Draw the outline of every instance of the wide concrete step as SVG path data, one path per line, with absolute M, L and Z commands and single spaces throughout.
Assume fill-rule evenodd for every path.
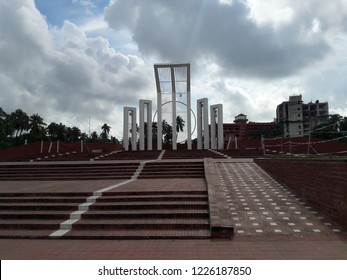
M 121 202 L 128 201 L 126 202 L 145 201 L 183 201 L 181 200 L 190 201 L 205 201 L 207 196 L 201 195 L 192 195 L 188 196 L 180 195 L 162 195 L 150 196 L 140 195 L 138 196 L 115 196 L 101 197 L 96 200 L 99 202 Z M 0 204 L 5 203 L 39 203 L 37 204 L 46 203 L 77 203 L 81 204 L 86 202 L 86 197 L 36 197 L 27 196 L 29 197 L 6 197 L 4 198 L 0 197 Z
M 208 229 L 209 225 L 208 221 L 203 219 L 192 219 L 179 218 L 175 219 L 145 219 L 147 220 L 139 219 L 126 220 L 104 219 L 100 220 L 94 219 L 91 220 L 87 219 L 83 219 L 72 225 L 72 229 L 85 230 L 92 230 L 101 229 L 105 230 L 116 229 L 165 229 L 198 229 L 196 228 Z M 42 220 L 33 219 L 29 220 L 23 219 L 12 220 L 0 219 L 0 230 L 7 229 L 30 229 L 34 230 L 41 229 L 50 229 L 55 230 L 59 229 L 60 225 L 65 220 Z
M 130 229 L 128 230 L 114 230 L 102 231 L 102 235 L 98 230 L 93 231 L 75 230 L 70 232 L 62 237 L 65 239 L 113 239 L 117 240 L 126 239 L 126 240 L 133 239 L 206 239 L 211 237 L 210 231 L 203 229 L 177 230 L 167 229 L 169 230 L 157 229 L 142 229 L 134 230 Z
M 52 229 L 38 229 L 34 230 L 30 229 L 3 229 L 5 230 L 0 230 L 0 238 L 5 239 L 47 239 L 52 232 Z
M 9 198 L 14 197 L 12 198 L 19 197 L 23 198 L 28 197 L 35 197 L 39 198 L 44 197 L 68 197 L 66 198 L 73 197 L 85 197 L 93 195 L 93 192 L 24 192 L 20 193 L 12 192 L 2 192 L 4 193 L 0 193 L 0 198 Z
M 169 162 L 155 162 L 153 163 L 149 163 L 145 165 L 139 177 L 141 179 L 157 179 L 164 178 L 162 179 L 169 178 L 204 178 L 204 167 L 203 162 L 181 162 L 177 163 Z
M 90 209 L 95 208 L 106 208 L 113 207 L 121 209 L 124 207 L 152 207 L 156 208 L 156 206 L 160 207 L 183 206 L 191 207 L 198 206 L 206 206 L 207 204 L 206 200 L 201 199 L 197 200 L 193 199 L 185 200 L 183 198 L 170 200 L 169 198 L 163 199 L 153 198 L 149 197 L 148 199 L 144 198 L 139 200 L 133 198 L 137 197 L 132 197 L 134 201 L 129 201 L 122 199 L 120 201 L 112 201 L 113 199 L 117 200 L 117 198 L 109 198 L 111 197 L 103 199 L 97 199 L 95 203 L 90 206 Z M 41 210 L 50 210 L 59 209 L 66 210 L 73 209 L 79 206 L 81 204 L 77 202 L 61 202 L 53 203 L 46 201 L 36 203 L 27 200 L 27 201 L 19 203 L 15 201 L 3 203 L 0 203 L 0 210 Z
M 161 202 L 155 201 L 126 202 L 110 203 L 103 203 L 98 201 L 89 207 L 89 209 L 94 210 L 122 210 L 153 209 L 208 209 L 208 203 L 204 201 L 178 201 L 180 202 L 172 201 L 159 201 Z M 1 204 L 0 207 L 1 210 Z
M 75 169 L 93 169 L 116 168 L 136 168 L 138 165 L 138 163 L 130 162 L 128 163 L 104 163 L 100 164 L 86 163 L 69 163 L 61 164 L 63 163 L 45 164 L 36 164 L 24 163 L 18 164 L 2 165 L 0 166 L 0 170 L 22 169 L 24 170 L 43 169 L 41 170 L 47 169 L 51 170 L 52 169 L 69 169 L 72 167 Z
M 203 166 L 203 162 L 202 161 L 196 162 L 181 162 L 183 161 L 177 162 L 165 162 L 157 161 L 159 162 L 154 162 L 146 163 L 145 167 L 146 166 L 148 168 L 168 168 L 166 167 L 174 168 L 185 168 L 183 167 L 190 168 L 197 168 Z
M 105 230 L 122 229 L 179 229 L 183 230 L 192 229 L 209 229 L 209 222 L 204 219 L 188 219 L 184 218 L 168 219 L 155 219 L 134 219 L 128 220 L 122 219 L 118 220 L 114 219 L 105 219 L 99 220 L 91 219 L 83 219 L 72 225 L 72 230 L 78 229 L 79 230 L 96 230 L 101 229 Z
M 188 175 L 192 174 L 196 174 L 196 173 L 200 174 L 204 174 L 204 170 L 202 169 L 177 169 L 159 170 L 161 169 L 156 170 L 148 169 L 144 169 L 141 173 L 141 175 L 148 174 L 152 174 L 159 175 L 163 173 L 167 174 L 171 174 L 175 175 L 184 174 Z
M 59 229 L 60 225 L 64 220 L 60 219 L 56 220 L 40 219 L 18 219 L 12 220 L 4 219 L 0 219 L 0 230 L 9 229 L 15 230 L 18 229 L 26 229 L 37 230 L 48 229 L 55 230 Z
M 28 167 L 6 168 L 0 168 L 0 174 L 7 174 L 25 172 L 40 172 L 45 173 L 43 172 L 52 173 L 62 173 L 60 172 L 69 173 L 74 173 L 97 172 L 106 172 L 104 171 L 111 172 L 131 172 L 137 168 L 137 164 L 136 166 L 116 166 L 112 167 L 98 166 L 92 166 L 88 167 L 88 166 L 83 167 L 69 166 L 64 166 L 56 167 L 52 165 L 51 167 Z
M 110 179 L 129 179 L 138 168 L 138 163 L 120 164 L 115 163 L 115 164 L 54 164 L 48 165 L 44 164 L 32 165 L 34 164 L 18 165 L 6 165 L 0 166 L 0 180 L 16 180 L 21 181 L 28 180 L 26 181 L 39 180 L 87 180 Z
M 106 196 L 136 196 L 140 195 L 145 196 L 152 196 L 163 195 L 172 196 L 181 195 L 185 196 L 196 195 L 203 195 L 207 197 L 207 191 L 203 190 L 189 191 L 191 190 L 176 190 L 160 191 L 162 190 L 149 191 L 143 190 L 145 191 L 115 191 L 117 192 L 113 191 L 103 193 L 103 197 Z
M 99 210 L 92 210 L 85 212 L 82 216 L 83 219 L 145 219 L 183 219 L 181 218 L 190 219 L 209 219 L 209 213 L 208 209 L 146 209 L 141 209 L 137 210 L 131 209 L 133 210 L 109 210 L 105 211 Z
M 179 177 L 180 178 L 204 178 L 204 174 L 177 174 L 179 175 L 171 174 L 160 174 L 156 175 L 152 174 L 147 175 L 145 174 L 140 176 L 139 175 L 138 179 L 164 179 L 175 178 Z
M 144 196 L 138 195 L 140 196 L 132 196 L 110 197 L 101 197 L 96 201 L 101 202 L 123 202 L 150 201 L 158 201 L 156 202 L 165 201 L 178 201 L 176 202 L 183 201 L 206 201 L 206 196 L 202 195 L 189 195 L 191 196 L 185 195 L 162 195 Z
M 29 197 L 10 197 L 4 198 L 0 197 L 0 204 L 9 203 L 9 204 L 18 203 L 39 203 L 37 204 L 44 203 L 74 203 L 81 204 L 87 201 L 85 197 L 37 197 L 33 197 L 27 196 Z
M 173 174 L 177 175 L 182 174 L 186 174 L 188 175 L 194 173 L 199 173 L 204 174 L 204 169 L 187 169 L 181 168 L 183 169 L 157 169 L 159 170 L 146 169 L 142 170 L 142 174 L 150 173 L 153 174 L 157 174 L 159 175 L 164 173 L 165 174 Z
M 109 175 L 99 175 L 89 176 L 91 175 L 82 176 L 78 175 L 78 176 L 74 175 L 68 176 L 38 176 L 34 175 L 24 176 L 17 177 L 19 176 L 7 176 L 1 177 L 0 175 L 0 180 L 3 181 L 44 181 L 48 180 L 52 181 L 75 180 L 113 180 L 126 179 L 130 179 L 131 176 L 127 175 L 113 175 L 107 174 Z
M 43 203 L 37 204 L 31 203 L 27 202 L 29 203 L 1 203 L 0 206 L 0 213 L 4 210 L 43 210 L 47 211 L 66 210 L 77 210 L 79 204 L 75 203 L 54 203 L 56 204 L 48 203 Z
M 44 220 L 60 219 L 64 220 L 69 219 L 71 211 L 71 210 L 62 211 L 60 210 L 54 210 L 50 211 L 42 210 L 30 210 L 19 209 L 15 210 L 1 210 L 0 213 L 0 219 L 4 220 L 5 219 L 31 219 L 29 220 L 36 219 L 46 219 Z

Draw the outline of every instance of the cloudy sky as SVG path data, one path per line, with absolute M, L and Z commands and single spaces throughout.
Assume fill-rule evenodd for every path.
M 154 63 L 191 63 L 193 110 L 198 98 L 208 97 L 210 104 L 222 103 L 224 107 L 224 122 L 232 122 L 236 114 L 245 113 L 250 121 L 272 121 L 278 104 L 288 99 L 289 95 L 302 94 L 305 102 L 318 100 L 329 102 L 330 112 L 347 116 L 347 1 L 291 0 L 141 0 L 0 0 L 0 107 L 9 113 L 20 107 L 30 115 L 37 113 L 48 123 L 53 121 L 80 127 L 84 132 L 95 131 L 100 132 L 102 124 L 106 122 L 112 127 L 111 134 L 120 139 L 122 134 L 122 111 L 124 106 L 137 106 L 139 98 L 152 99 L 156 108 L 156 93 L 153 67 Z

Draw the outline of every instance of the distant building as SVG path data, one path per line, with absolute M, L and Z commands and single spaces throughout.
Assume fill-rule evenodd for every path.
M 306 103 L 308 104 L 303 103 L 301 95 L 295 95 L 289 97 L 289 101 L 285 101 L 277 106 L 276 115 L 276 120 L 279 125 L 283 128 L 283 137 L 295 137 L 299 136 L 308 135 L 310 130 L 312 130 L 315 126 L 327 121 L 329 114 L 328 106 L 328 102 L 324 102 L 322 103 L 318 100 L 315 102 Z
M 248 122 L 247 115 L 240 114 L 235 117 L 234 123 L 224 123 L 223 128 L 225 141 L 231 138 L 233 141 L 236 137 L 239 140 L 243 140 L 260 139 L 262 135 L 266 137 L 274 137 L 279 135 L 277 123 L 273 122 Z

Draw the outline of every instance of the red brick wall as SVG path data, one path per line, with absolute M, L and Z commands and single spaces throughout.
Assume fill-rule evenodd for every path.
M 298 194 L 313 207 L 319 210 L 346 229 L 347 229 L 347 160 L 334 161 L 312 160 L 287 160 L 265 159 L 256 159 L 255 162 L 259 165 L 279 182 L 294 190 Z

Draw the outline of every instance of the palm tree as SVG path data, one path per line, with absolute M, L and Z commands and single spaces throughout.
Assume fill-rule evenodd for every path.
M 87 141 L 88 139 L 88 135 L 87 134 L 83 132 L 82 134 L 81 132 L 80 139 L 80 140 Z
M 58 124 L 54 122 L 50 123 L 47 127 L 48 135 L 53 141 L 57 140 L 58 126 Z
M 72 141 L 75 142 L 79 141 L 79 140 L 81 136 L 81 130 L 77 127 L 72 127 L 71 130 Z
M 57 140 L 64 141 L 66 140 L 67 129 L 66 126 L 61 123 L 59 123 L 56 128 L 57 138 Z
M 15 112 L 11 113 L 10 118 L 13 130 L 14 133 L 14 131 L 16 132 L 15 137 L 16 137 L 20 136 L 23 132 L 23 131 L 28 129 L 29 127 L 29 118 L 27 114 L 22 110 L 21 109 L 17 109 Z
M 0 107 L 0 121 L 6 118 L 7 116 L 6 112 Z
M 43 118 L 38 115 L 39 114 L 35 114 L 29 117 L 29 125 L 30 133 L 34 136 L 43 136 L 45 130 L 44 126 L 46 126 L 46 123 L 43 122 Z
M 110 131 L 111 127 L 109 126 L 105 123 L 101 128 L 103 132 L 102 133 L 101 135 L 103 139 L 108 139 L 108 135 Z
M 93 143 L 97 142 L 98 138 L 98 135 L 96 131 L 92 132 L 89 139 L 91 139 L 89 141 Z
M 169 124 L 168 124 L 166 120 L 163 120 L 162 123 L 162 133 L 164 137 L 164 142 L 165 144 L 169 144 L 172 143 L 172 126 Z
M 180 131 L 183 132 L 183 129 L 185 125 L 185 122 L 182 117 L 178 115 L 176 118 L 176 133 L 177 131 L 176 138 L 176 142 L 178 138 L 178 134 Z
M 162 134 L 164 135 L 172 129 L 171 124 L 170 126 L 166 120 L 163 120 L 162 123 Z
M 4 127 L 6 127 L 6 123 L 7 115 L 0 106 L 0 137 L 6 137 L 6 133 L 5 132 L 6 128 Z
M 9 120 L 8 115 L 4 112 L 2 108 L 0 106 L 0 149 L 10 146 L 10 143 L 8 137 L 9 133 L 8 135 Z

